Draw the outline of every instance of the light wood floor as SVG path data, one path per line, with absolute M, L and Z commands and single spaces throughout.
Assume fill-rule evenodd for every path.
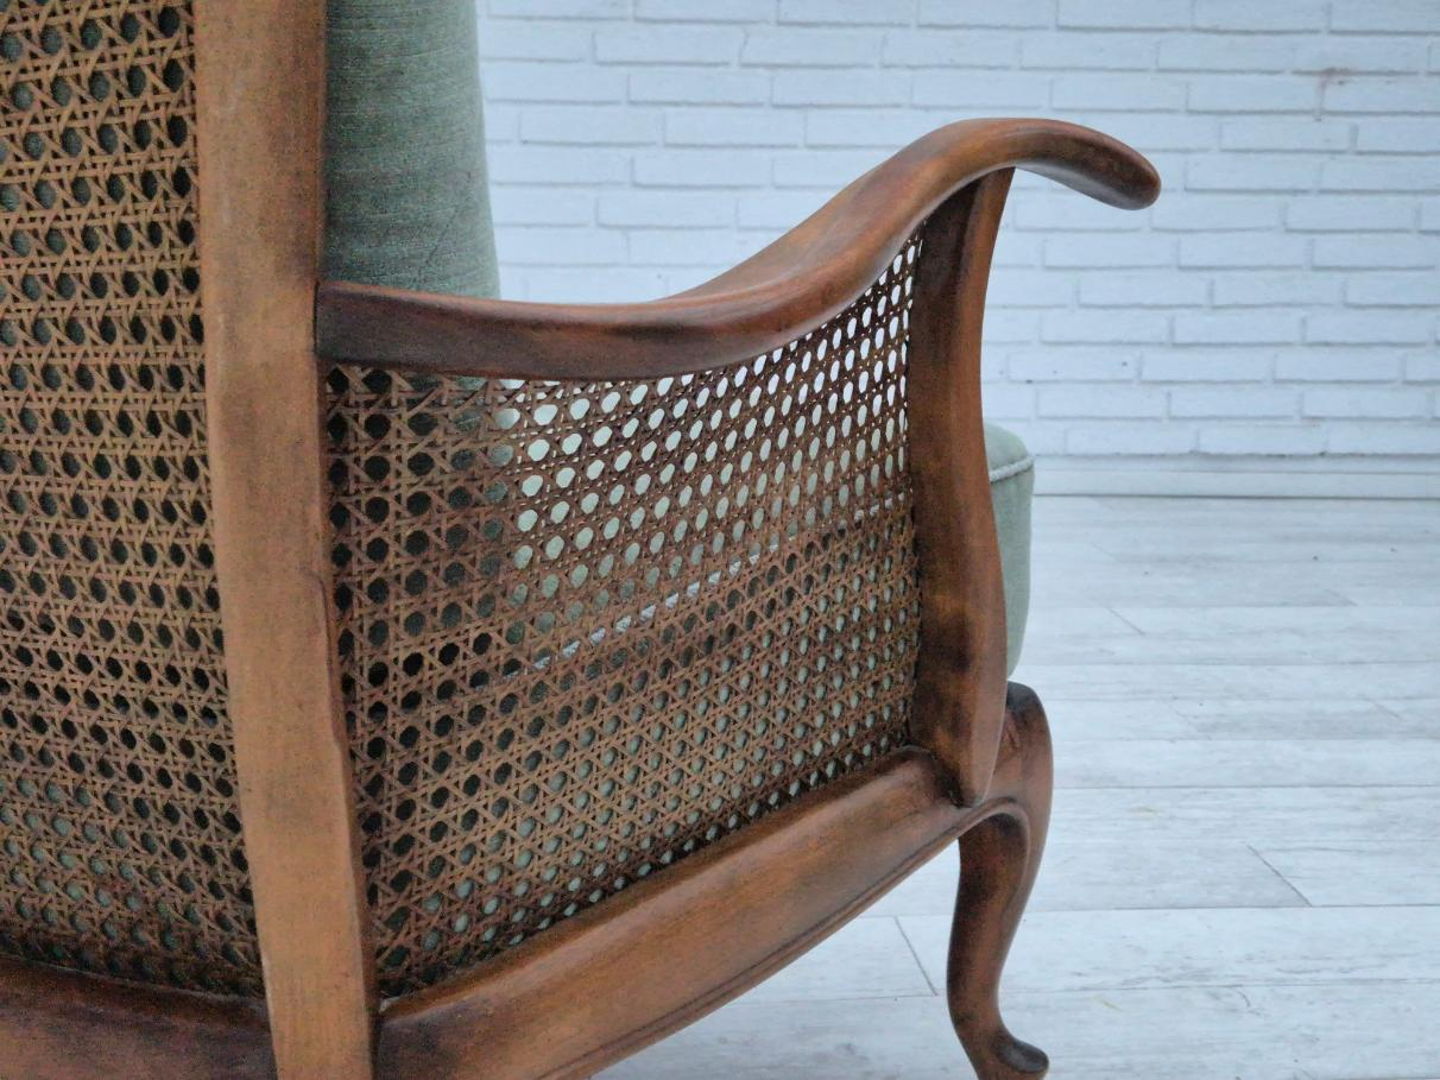
M 1055 731 L 1058 788 L 1047 860 L 1008 969 L 1005 998 L 1012 1029 L 1051 1053 L 1053 1080 L 1429 1080 L 1440 1077 L 1440 502 L 1050 498 L 1037 506 L 1034 605 L 1019 679 L 1040 691 Z M 936 860 L 812 953 L 703 1022 L 603 1074 L 606 1080 L 970 1078 L 938 997 L 957 866 L 951 852 Z

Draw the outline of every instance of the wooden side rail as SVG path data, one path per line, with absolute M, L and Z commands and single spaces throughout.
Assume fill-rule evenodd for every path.
M 428 991 L 387 1002 L 379 1020 L 378 1080 L 445 1077 L 454 1080 L 557 1080 L 587 1076 L 724 1004 L 833 932 L 958 835 L 986 839 L 987 830 L 1023 828 L 1021 858 L 1002 850 L 977 850 L 975 858 L 1026 871 L 1016 887 L 1026 891 L 1040 850 L 1050 781 L 1048 728 L 1041 707 L 1028 689 L 1012 684 L 995 796 L 974 809 L 955 807 L 935 759 L 917 749 L 901 750 L 861 772 L 811 793 L 757 823 L 465 975 Z M 33 1080 L 149 1080 L 177 1075 L 202 1080 L 274 1080 L 269 1034 L 262 1003 L 125 983 L 97 976 L 0 960 L 0 1077 Z M 966 977 L 951 986 L 951 1006 L 969 1046 L 1009 1041 L 993 1008 L 1000 963 L 1023 904 L 1004 889 L 975 903 L 1000 903 L 1014 918 L 966 908 L 951 967 Z
M 1039 173 L 1120 208 L 1142 208 L 1158 197 L 1159 179 L 1152 166 L 1134 150 L 1094 130 L 1051 119 L 993 119 L 956 122 L 921 138 L 851 184 L 809 218 L 755 256 L 697 288 L 656 301 L 613 305 L 528 303 L 455 297 L 339 282 L 322 283 L 317 296 L 317 348 L 321 357 L 432 373 L 554 379 L 645 378 L 679 375 L 740 362 L 784 344 L 838 312 L 877 277 L 906 238 L 950 195 L 989 174 L 1015 167 Z

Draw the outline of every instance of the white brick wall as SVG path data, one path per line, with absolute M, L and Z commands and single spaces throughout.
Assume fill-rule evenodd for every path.
M 963 116 L 1049 114 L 1089 124 L 1127 140 L 1154 159 L 1167 185 L 1160 204 L 1138 215 L 1114 211 L 1031 176 L 1017 180 L 997 257 L 987 324 L 987 406 L 1045 455 L 1440 455 L 1440 0 L 480 0 L 494 197 L 505 291 L 511 298 L 590 300 L 644 299 L 693 285 L 763 246 L 864 170 L 927 130 Z

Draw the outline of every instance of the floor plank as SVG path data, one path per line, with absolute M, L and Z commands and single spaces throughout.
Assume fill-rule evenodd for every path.
M 1009 1020 L 1018 1034 L 1042 1046 L 1051 1055 L 1053 1080 L 1417 1080 L 1434 1074 L 1436 1062 L 1433 1018 L 1440 982 L 1053 992 L 1010 995 Z M 773 1004 L 742 1000 L 602 1075 L 607 1080 L 796 1080 L 965 1080 L 973 1077 L 955 1041 L 941 998 Z
M 1378 837 L 1362 842 L 1297 845 L 1264 845 L 1256 853 L 1313 905 L 1440 905 L 1440 844 L 1435 841 L 1397 841 Z
M 1056 763 L 1056 785 L 1063 788 L 1152 787 L 1256 788 L 1277 786 L 1328 787 L 1422 786 L 1440 784 L 1440 739 L 1376 739 L 1339 740 L 1263 739 L 1237 740 L 1066 740 Z
M 1440 541 L 1440 515 L 1434 502 L 1074 497 L 1038 499 L 1031 627 L 1017 679 L 1035 687 L 1047 704 L 1056 746 L 1058 788 L 1047 857 L 1007 973 L 1004 998 L 1012 1028 L 1050 1051 L 1057 1080 L 1437 1080 L 1440 1060 L 1433 1015 L 1440 1004 Z M 938 995 L 959 863 L 951 847 L 808 956 L 714 1015 L 603 1074 L 606 1080 L 950 1080 L 969 1076 Z
M 1440 971 L 1440 907 L 1387 907 L 1148 910 L 1092 912 L 1039 912 L 1026 915 L 1006 969 L 1006 987 L 1012 993 L 1066 990 L 1086 991 L 1174 987 L 1225 987 L 1239 985 L 1354 984 L 1435 979 Z M 901 916 L 900 925 L 933 982 L 943 981 L 949 918 L 933 916 Z
M 1226 840 L 1193 842 L 1147 837 L 1139 841 L 1092 841 L 1062 835 L 1048 845 L 1041 871 L 1028 907 L 1029 911 L 1106 910 L 1165 908 L 1305 906 L 1307 900 L 1246 843 Z M 959 867 L 956 849 L 950 848 L 923 866 L 870 909 L 870 914 L 949 916 L 954 908 Z

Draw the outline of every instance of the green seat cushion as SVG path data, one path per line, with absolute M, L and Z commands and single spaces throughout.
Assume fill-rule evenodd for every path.
M 984 431 L 987 458 L 1003 574 L 1007 625 L 1007 672 L 1013 673 L 1020 657 L 1028 612 L 1030 585 L 1031 507 L 1034 478 L 1034 460 L 1018 436 L 996 425 L 986 423 Z
M 496 295 L 497 275 L 486 173 L 475 0 L 329 0 L 327 5 L 328 103 L 326 146 L 327 207 L 325 273 L 328 279 L 476 296 Z

